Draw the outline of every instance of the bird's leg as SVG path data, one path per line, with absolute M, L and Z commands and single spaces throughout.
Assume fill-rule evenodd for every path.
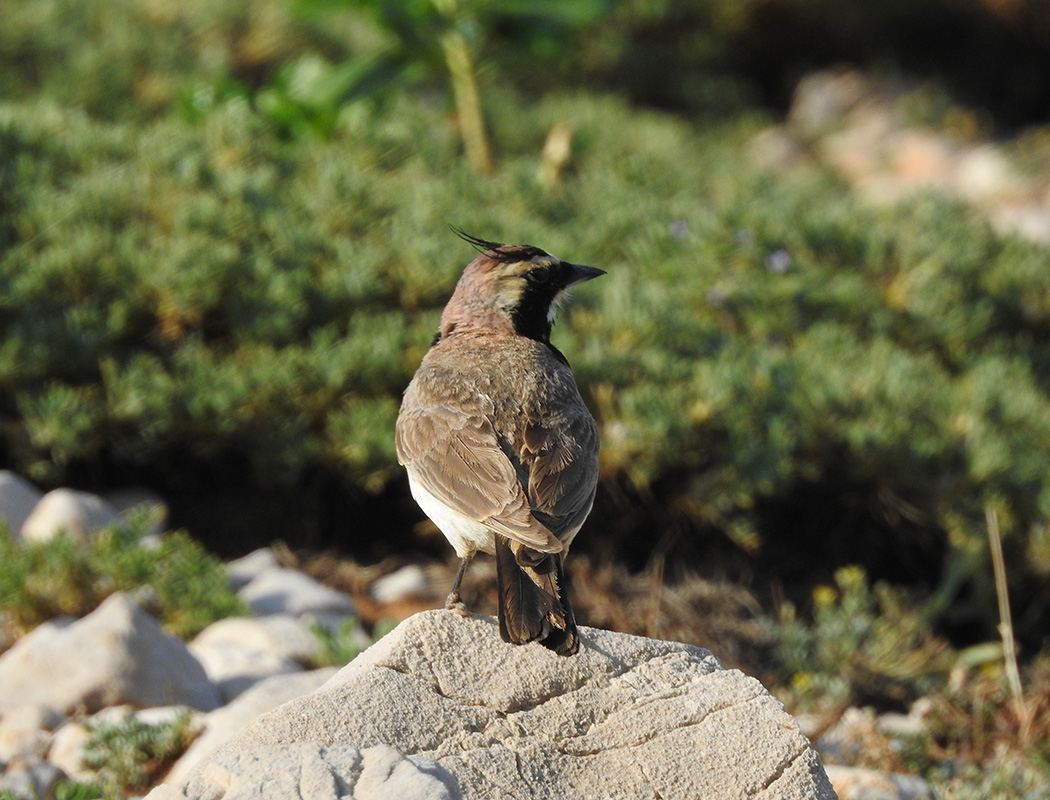
M 461 599 L 459 593 L 459 589 L 467 566 L 471 560 L 471 556 L 461 557 L 459 566 L 452 586 L 445 602 L 445 608 L 456 612 L 461 615 L 466 616 L 467 612 L 466 606 Z

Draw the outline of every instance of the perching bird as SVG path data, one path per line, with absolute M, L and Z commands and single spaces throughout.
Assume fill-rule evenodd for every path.
M 463 609 L 458 592 L 467 563 L 479 551 L 496 555 L 499 628 L 504 641 L 521 644 L 536 640 L 561 655 L 575 655 L 580 644 L 565 585 L 562 559 L 593 506 L 598 474 L 598 429 L 582 400 L 566 358 L 549 342 L 556 304 L 568 288 L 606 273 L 601 269 L 567 263 L 534 246 L 497 244 L 454 231 L 482 253 L 468 264 L 442 314 L 439 331 L 405 393 L 396 425 L 396 444 L 399 461 L 407 468 L 412 496 L 454 547 L 461 563 L 445 607 Z

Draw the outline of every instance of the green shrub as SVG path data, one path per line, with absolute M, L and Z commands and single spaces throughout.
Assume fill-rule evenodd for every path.
M 187 711 L 183 711 L 169 723 L 149 724 L 130 713 L 120 722 L 88 723 L 89 737 L 84 747 L 83 763 L 86 768 L 96 771 L 103 796 L 109 798 L 118 798 L 141 794 L 186 750 L 198 733 Z
M 355 658 L 364 649 L 392 630 L 396 625 L 395 621 L 381 620 L 376 624 L 370 642 L 368 635 L 364 632 L 359 620 L 351 619 L 341 624 L 339 628 L 332 630 L 319 623 L 315 624 L 312 629 L 321 644 L 319 650 L 313 659 L 313 667 L 343 666 Z
M 836 572 L 836 587 L 821 586 L 813 591 L 813 621 L 802 621 L 792 603 L 783 604 L 778 622 L 768 625 L 775 642 L 774 651 L 785 673 L 786 701 L 792 709 L 827 709 L 850 704 L 871 704 L 904 708 L 913 700 L 943 683 L 954 658 L 943 641 L 930 636 L 926 619 L 899 591 L 882 584 L 870 588 L 863 570 L 854 566 Z
M 139 543 L 144 523 L 113 527 L 100 532 L 87 547 L 61 535 L 45 543 L 17 543 L 7 532 L 0 532 L 0 611 L 25 630 L 58 615 L 84 616 L 114 591 L 132 591 L 147 586 L 152 609 L 162 624 L 174 634 L 188 639 L 215 620 L 247 611 L 231 590 L 222 564 L 182 531 L 163 535 L 155 547 L 143 547 Z
M 492 238 L 534 242 L 568 258 L 603 265 L 610 274 L 578 295 L 555 334 L 601 424 L 604 485 L 626 489 L 640 501 L 603 521 L 609 546 L 628 545 L 656 514 L 695 538 L 715 530 L 750 556 L 789 547 L 796 533 L 763 510 L 805 488 L 834 480 L 867 493 L 881 527 L 866 519 L 824 536 L 888 535 L 887 552 L 912 547 L 910 520 L 946 544 L 948 566 L 923 577 L 950 600 L 966 580 L 971 604 L 939 606 L 995 635 L 983 533 L 984 506 L 998 508 L 1013 572 L 1024 582 L 1048 568 L 1038 542 L 1050 513 L 1050 357 L 1045 332 L 1050 315 L 1045 249 L 995 235 L 962 207 L 931 196 L 888 212 L 863 207 L 835 179 L 815 169 L 776 179 L 754 167 L 745 153 L 754 120 L 700 129 L 605 97 L 551 95 L 532 101 L 503 90 L 487 98 L 503 160 L 500 173 L 479 177 L 465 167 L 443 106 L 402 93 L 383 106 L 348 109 L 324 141 L 283 140 L 242 98 L 220 103 L 195 123 L 166 117 L 144 126 L 102 124 L 44 103 L 0 107 L 0 141 L 7 156 L 0 180 L 0 236 L 8 245 L 0 262 L 0 429 L 10 465 L 42 482 L 59 481 L 70 466 L 101 460 L 162 471 L 187 453 L 197 464 L 237 456 L 257 483 L 291 485 L 319 469 L 336 473 L 352 487 L 374 493 L 402 479 L 390 436 L 400 395 L 425 349 L 460 268 L 472 256 L 446 231 L 449 221 Z M 560 186 L 546 189 L 536 177 L 542 141 L 553 123 L 565 121 L 576 129 L 573 166 Z M 1035 633 L 1050 615 L 1050 599 L 1035 597 L 1021 630 Z

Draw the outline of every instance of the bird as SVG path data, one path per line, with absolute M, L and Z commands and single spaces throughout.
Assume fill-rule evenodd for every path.
M 535 641 L 563 656 L 576 655 L 581 642 L 567 594 L 563 559 L 593 506 L 598 479 L 599 438 L 597 425 L 584 403 L 567 359 L 550 341 L 555 312 L 569 288 L 607 273 L 599 268 L 566 262 L 533 245 L 510 245 L 484 240 L 452 227 L 452 231 L 479 251 L 465 268 L 441 315 L 439 328 L 403 396 L 396 424 L 395 441 L 399 463 L 407 469 L 411 496 L 451 543 L 460 561 L 445 607 L 467 613 L 458 592 L 467 566 L 478 551 L 495 556 L 499 631 L 503 641 L 520 645 Z

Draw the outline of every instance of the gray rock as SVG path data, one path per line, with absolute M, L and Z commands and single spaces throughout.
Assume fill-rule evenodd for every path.
M 244 556 L 226 563 L 225 568 L 232 587 L 237 590 L 245 586 L 263 572 L 279 566 L 276 556 L 270 548 L 260 548 Z
M 0 657 L 0 713 L 30 702 L 42 703 L 69 714 L 75 709 L 91 711 L 123 703 L 141 707 L 169 705 L 183 705 L 207 711 L 219 705 L 221 695 L 182 641 L 165 632 L 156 621 L 132 603 L 125 594 L 117 593 L 106 599 L 95 611 L 78 621 L 46 622 L 22 638 Z
M 288 615 L 274 615 L 260 618 L 232 617 L 217 621 L 200 633 L 190 644 L 190 650 L 201 663 L 210 679 L 219 687 L 225 702 L 230 701 L 261 680 L 276 675 L 298 672 L 315 657 L 320 648 L 320 641 L 304 622 Z
M 0 716 L 0 760 L 9 760 L 16 757 L 43 756 L 50 743 L 50 732 L 63 723 L 66 717 L 49 705 L 41 703 L 26 703 Z
M 6 523 L 8 531 L 15 537 L 19 537 L 22 527 L 32 511 L 44 495 L 34 486 L 13 472 L 6 470 L 0 470 L 0 521 Z
M 216 782 L 208 798 L 233 797 L 243 800 L 262 797 L 288 799 L 286 798 L 357 800 L 452 800 L 461 797 L 454 778 L 433 760 L 422 756 L 405 756 L 386 744 L 362 748 L 344 745 L 303 745 L 292 743 L 280 749 L 280 757 L 274 762 L 275 754 L 261 755 L 253 752 L 238 752 L 231 757 L 230 767 L 234 775 L 247 777 L 244 781 L 227 782 L 230 776 L 224 769 L 205 770 Z M 187 795 L 177 787 L 162 783 L 147 795 L 148 800 L 183 800 Z
M 276 567 L 262 571 L 238 592 L 238 596 L 247 603 L 254 614 L 259 615 L 287 614 L 298 617 L 307 617 L 326 623 L 351 617 L 355 614 L 354 604 L 347 595 L 330 588 L 294 569 Z
M 871 769 L 834 765 L 828 765 L 827 773 L 840 800 L 932 800 L 934 794 L 929 784 L 920 777 L 880 772 Z
M 370 596 L 379 604 L 389 604 L 410 598 L 427 596 L 428 584 L 426 575 L 423 569 L 417 565 L 407 565 L 375 581 L 369 589 Z
M 55 765 L 36 757 L 30 757 L 23 759 L 16 759 L 9 763 L 0 778 L 0 795 L 5 795 L 18 800 L 39 800 L 39 798 L 50 797 L 58 781 L 64 777 L 61 771 Z
M 83 759 L 85 747 L 91 735 L 86 726 L 81 721 L 70 721 L 57 729 L 53 735 L 47 755 L 47 760 L 59 768 L 69 777 L 75 780 L 87 782 L 95 778 L 95 773 L 83 766 Z
M 196 765 L 236 735 L 262 714 L 271 710 L 284 703 L 314 691 L 337 673 L 334 667 L 289 675 L 279 675 L 260 682 L 225 706 L 209 713 L 202 720 L 204 731 L 170 770 L 166 780 L 172 782 L 185 778 Z
M 722 668 L 710 653 L 694 646 L 584 628 L 580 654 L 566 659 L 538 645 L 515 647 L 500 642 L 495 619 L 434 610 L 415 615 L 348 665 L 318 691 L 283 705 L 258 719 L 177 783 L 156 791 L 150 798 L 282 798 L 293 796 L 323 798 L 376 796 L 352 755 L 385 746 L 437 781 L 413 795 L 385 788 L 385 797 L 544 798 L 586 797 L 646 800 L 681 798 L 829 799 L 835 796 L 818 756 L 780 703 L 754 679 Z M 387 751 L 373 751 L 372 757 L 390 766 L 389 775 L 411 768 Z
M 21 536 L 23 540 L 40 542 L 47 541 L 64 532 L 83 542 L 89 541 L 92 534 L 118 522 L 120 518 L 116 510 L 97 495 L 66 488 L 59 488 L 45 494 L 22 525 Z

